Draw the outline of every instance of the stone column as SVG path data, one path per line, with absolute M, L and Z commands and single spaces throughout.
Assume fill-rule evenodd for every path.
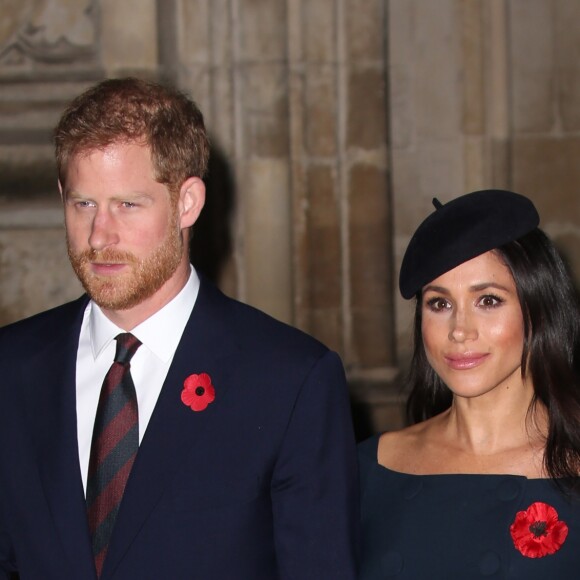
M 97 3 L 91 0 L 67 1 L 10 0 L 2 4 L 2 21 L 0 28 L 0 325 L 35 313 L 80 295 L 82 291 L 67 262 L 61 208 L 51 142 L 51 131 L 66 103 L 102 75 L 98 53 Z
M 295 2 L 289 14 L 290 48 L 291 149 L 293 166 L 295 295 L 296 321 L 342 353 L 347 366 L 354 371 L 386 366 L 394 363 L 391 341 L 389 195 L 388 188 L 384 32 L 385 13 L 384 1 L 358 3 L 357 1 Z
M 234 181 L 233 252 L 219 283 L 232 294 L 315 335 L 342 355 L 356 390 L 381 390 L 394 374 L 389 173 L 387 164 L 386 3 L 382 0 L 234 0 L 175 2 L 166 11 L 177 23 L 166 28 L 178 33 L 161 40 L 161 54 L 175 55 L 174 78 L 201 104 L 216 147 L 231 168 Z
M 360 2 L 349 0 L 286 1 L 226 0 L 210 3 L 200 0 L 173 3 L 177 25 L 177 81 L 201 103 L 216 145 L 233 167 L 236 200 L 235 287 L 237 296 L 311 332 L 341 352 L 350 366 L 363 368 L 394 363 L 391 333 L 390 251 L 385 72 L 385 3 L 379 0 Z
M 580 4 L 569 0 L 533 0 L 529 3 L 518 0 L 511 0 L 509 16 L 511 44 L 510 48 L 512 129 L 513 133 L 511 155 L 513 188 L 530 196 L 536 204 L 541 216 L 540 226 L 550 235 L 570 266 L 578 288 L 580 289 L 580 167 L 578 160 L 580 153 L 580 65 L 578 59 L 580 48 L 580 30 L 577 24 L 580 17 Z
M 217 155 L 223 158 L 222 170 L 230 166 L 234 184 L 235 213 L 231 225 L 234 232 L 233 255 L 226 265 L 221 285 L 232 294 L 290 323 L 293 319 L 291 253 L 292 255 L 289 139 L 287 34 L 286 3 L 282 0 L 257 1 L 241 0 L 221 0 L 214 2 L 196 0 L 189 2 L 175 1 L 176 66 L 175 75 L 178 83 L 196 99 L 204 112 Z

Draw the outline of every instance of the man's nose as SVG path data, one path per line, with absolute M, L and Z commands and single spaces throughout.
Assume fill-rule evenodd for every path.
M 89 240 L 89 244 L 92 249 L 96 251 L 101 251 L 109 246 L 114 245 L 119 242 L 118 228 L 114 218 L 106 209 L 98 209 L 93 218 Z

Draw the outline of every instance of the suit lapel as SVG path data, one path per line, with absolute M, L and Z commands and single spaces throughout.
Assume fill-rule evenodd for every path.
M 66 306 L 60 314 L 51 337 L 45 337 L 48 346 L 36 354 L 30 368 L 35 373 L 42 369 L 43 388 L 37 390 L 35 395 L 34 432 L 38 435 L 37 443 L 39 472 L 51 514 L 74 578 L 91 578 L 95 576 L 90 540 L 88 531 L 77 444 L 76 397 L 76 356 L 81 322 L 87 299 L 83 298 L 75 303 Z
M 196 303 L 185 329 L 142 442 L 128 482 L 111 540 L 103 570 L 103 579 L 111 576 L 131 543 L 160 498 L 199 436 L 208 425 L 219 419 L 220 403 L 227 394 L 227 386 L 232 382 L 225 379 L 225 360 L 239 350 L 228 328 L 227 313 L 227 299 L 209 283 L 202 279 L 200 290 Z M 180 397 L 184 381 L 190 374 L 209 373 L 216 390 L 216 400 L 202 412 L 195 412 L 183 404 Z

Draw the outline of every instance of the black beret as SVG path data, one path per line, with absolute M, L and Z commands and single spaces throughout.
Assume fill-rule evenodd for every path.
M 539 216 L 532 202 L 522 195 L 502 190 L 482 190 L 463 195 L 443 205 L 435 197 L 432 202 L 437 209 L 421 223 L 411 239 L 403 258 L 399 280 L 400 292 L 405 299 L 410 299 L 426 284 L 459 265 L 477 256 L 521 237 L 538 227 Z

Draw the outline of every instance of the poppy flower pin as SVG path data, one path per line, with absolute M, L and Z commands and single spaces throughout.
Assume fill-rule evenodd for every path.
M 215 389 L 212 384 L 210 376 L 206 373 L 192 374 L 187 377 L 184 382 L 184 387 L 181 393 L 181 399 L 183 403 L 194 411 L 204 411 L 210 403 L 214 401 L 215 397 Z
M 542 502 L 535 502 L 524 511 L 519 511 L 510 527 L 510 531 L 515 547 L 523 556 L 531 558 L 539 558 L 553 554 L 561 548 L 568 534 L 568 527 L 564 521 L 559 520 L 557 511 L 551 506 Z

